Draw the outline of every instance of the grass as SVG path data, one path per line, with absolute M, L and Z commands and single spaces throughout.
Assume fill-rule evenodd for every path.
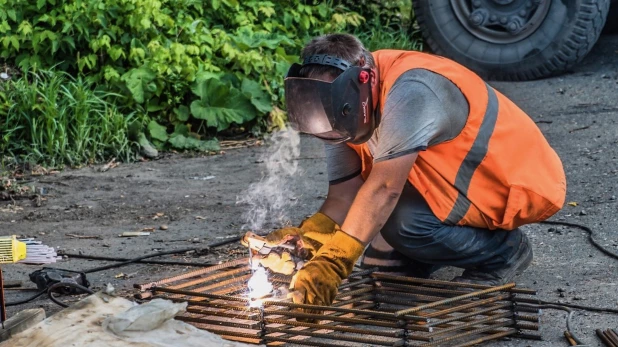
M 356 35 L 370 51 L 375 51 L 381 49 L 391 49 L 412 50 L 421 51 L 423 48 L 423 44 L 417 31 L 411 31 L 406 28 L 400 27 L 402 28 L 386 28 L 383 30 L 374 30 L 370 29 L 365 31 L 357 32 Z
M 371 10 L 378 15 L 371 16 L 366 23 L 358 28 L 354 33 L 364 44 L 368 50 L 373 51 L 381 49 L 390 49 L 413 50 L 421 51 L 423 47 L 422 37 L 412 12 L 412 4 L 410 0 L 396 1 L 378 1 Z
M 113 95 L 95 90 L 90 83 L 81 78 L 74 78 L 63 72 L 47 70 L 27 73 L 18 78 L 0 85 L 0 153 L 3 153 L 2 164 L 25 162 L 32 162 L 52 166 L 68 165 L 73 167 L 89 163 L 100 162 L 114 156 L 120 160 L 131 160 L 136 150 L 136 145 L 128 139 L 128 126 L 133 120 L 133 115 L 123 115 L 111 104 L 105 100 Z

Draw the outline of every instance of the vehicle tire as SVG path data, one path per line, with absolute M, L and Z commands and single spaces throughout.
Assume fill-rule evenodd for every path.
M 413 4 L 414 12 L 426 43 L 433 53 L 448 57 L 464 65 L 490 80 L 509 80 L 518 81 L 536 79 L 558 74 L 570 68 L 582 60 L 596 42 L 605 23 L 609 8 L 610 0 L 415 0 Z M 486 12 L 480 12 L 483 22 L 479 25 L 479 16 L 473 17 L 479 9 Z M 527 8 L 528 19 L 520 17 Z M 515 27 L 509 26 L 512 20 L 517 21 Z
M 605 34 L 611 34 L 618 33 L 618 0 L 613 0 L 611 3 L 609 12 L 607 18 L 608 19 L 606 23 L 602 33 Z

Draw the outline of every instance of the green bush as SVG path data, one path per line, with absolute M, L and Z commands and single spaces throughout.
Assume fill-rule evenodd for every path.
M 129 124 L 133 119 L 133 114 L 122 114 L 112 105 L 105 101 L 110 95 L 104 92 L 93 90 L 91 83 L 79 77 L 75 79 L 66 73 L 40 71 L 0 85 L 0 151 L 3 155 L 3 163 L 10 158 L 17 158 L 23 161 L 37 162 L 55 166 L 64 164 L 75 165 L 101 161 L 113 156 L 122 160 L 130 160 L 136 148 L 135 144 L 127 138 Z
M 9 109 L 0 110 L 1 150 L 39 161 L 75 164 L 100 160 L 117 145 L 115 156 L 127 156 L 129 145 L 125 129 L 131 129 L 133 140 L 150 145 L 149 141 L 158 148 L 212 150 L 217 148 L 216 137 L 243 132 L 257 133 L 285 124 L 283 78 L 291 63 L 296 62 L 301 48 L 312 36 L 332 32 L 354 32 L 370 49 L 389 48 L 417 49 L 417 38 L 410 29 L 410 1 L 344 0 L 319 1 L 199 0 L 0 0 L 0 61 L 24 71 L 24 77 L 7 87 L 0 81 L 1 100 Z M 71 141 L 80 137 L 38 125 L 60 116 L 35 93 L 44 93 L 51 101 L 53 93 L 70 108 L 69 98 L 56 80 L 90 88 L 88 97 L 97 97 L 96 104 L 105 108 L 110 122 L 115 123 L 118 138 L 81 140 L 99 145 L 97 150 Z M 43 128 L 47 132 L 31 142 Z M 54 77 L 49 69 L 62 72 Z M 120 112 L 128 116 L 120 123 Z M 21 142 L 9 145 L 8 140 Z M 91 129 L 89 135 L 99 131 Z
M 148 136 L 160 147 L 171 144 L 169 133 L 189 133 L 194 139 L 201 140 L 206 135 L 213 135 L 237 125 L 265 125 L 265 115 L 270 113 L 274 121 L 281 123 L 282 112 L 274 107 L 282 105 L 284 75 L 308 37 L 325 32 L 341 31 L 361 24 L 362 17 L 339 6 L 323 2 L 308 5 L 298 1 L 178 0 L 80 0 L 72 1 L 50 0 L 0 0 L 0 58 L 25 70 L 53 67 L 80 76 L 93 83 L 100 89 L 120 95 L 113 100 L 122 112 L 135 111 L 146 121 L 150 118 L 165 127 L 167 136 Z M 181 149 L 189 146 L 183 142 Z

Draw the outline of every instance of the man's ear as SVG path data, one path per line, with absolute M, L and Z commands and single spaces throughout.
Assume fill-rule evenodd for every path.
M 372 68 L 370 71 L 370 77 L 371 89 L 373 101 L 373 106 L 374 110 L 378 107 L 380 95 L 380 87 L 379 82 L 380 84 L 378 72 L 376 68 Z
M 378 72 L 377 71 L 375 68 L 371 68 L 370 71 L 370 79 L 371 87 L 374 88 L 379 84 Z

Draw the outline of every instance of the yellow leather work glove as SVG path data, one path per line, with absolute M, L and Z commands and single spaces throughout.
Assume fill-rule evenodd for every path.
M 318 212 L 302 222 L 299 227 L 289 227 L 276 230 L 265 236 L 266 241 L 272 246 L 283 244 L 294 245 L 295 249 L 291 251 L 278 249 L 278 251 L 272 251 L 266 255 L 260 255 L 255 258 L 261 265 L 275 272 L 287 275 L 291 274 L 307 260 L 311 259 L 325 242 L 331 239 L 338 227 L 334 221 L 322 213 Z M 245 236 L 241 242 L 244 246 L 249 246 L 247 239 L 248 236 L 253 234 L 249 232 Z
M 329 242 L 325 243 L 319 250 L 313 259 L 308 262 L 292 279 L 290 286 L 292 299 L 296 303 L 301 303 L 319 305 L 331 305 L 335 298 L 339 286 L 344 278 L 348 277 L 352 271 L 355 263 L 363 252 L 365 247 L 360 241 L 353 237 L 338 229 Z M 314 312 L 310 310 L 306 312 Z
M 323 244 L 329 241 L 333 236 L 338 225 L 329 217 L 322 213 L 318 212 L 303 221 L 298 228 L 292 227 L 283 228 L 272 232 L 265 236 L 268 241 L 274 243 L 283 243 L 288 241 L 298 236 L 303 242 L 302 247 L 308 250 L 308 256 L 307 260 L 311 258 Z

